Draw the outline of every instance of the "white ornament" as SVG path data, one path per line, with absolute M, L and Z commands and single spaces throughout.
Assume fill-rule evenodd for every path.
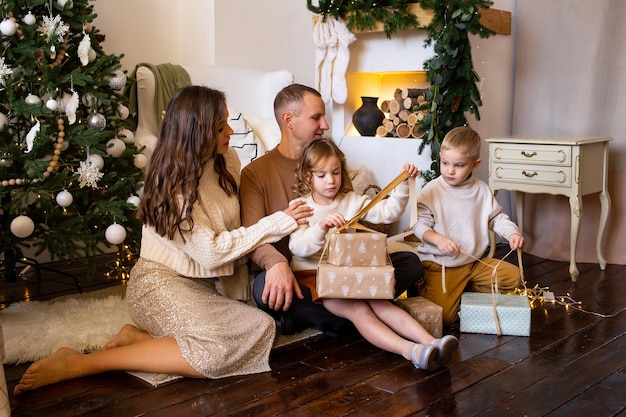
M 54 111 L 57 110 L 58 106 L 58 102 L 54 99 L 50 99 L 46 101 L 46 107 L 50 110 Z
M 8 120 L 7 116 L 3 113 L 0 112 L 0 131 L 3 131 L 8 125 Z
M 68 123 L 71 125 L 76 122 L 76 112 L 79 106 L 79 96 L 77 92 L 73 91 L 73 93 L 70 98 L 65 107 L 65 112 L 68 118 Z
M 4 57 L 0 57 L 0 84 L 5 85 L 5 82 L 8 77 L 13 73 L 13 71 L 9 66 L 5 64 L 5 59 Z
M 15 34 L 17 30 L 17 26 L 15 22 L 13 20 L 5 18 L 1 23 L 0 21 L 0 32 L 6 36 L 11 36 Z
M 134 136 L 133 132 L 128 129 L 120 129 L 117 133 L 117 137 L 124 141 L 124 142 L 129 144 L 134 142 Z
M 124 120 L 127 119 L 130 113 L 129 109 L 125 105 L 121 104 L 119 106 L 118 104 L 117 112 L 120 118 L 120 119 Z
M 64 112 L 65 112 L 68 104 L 72 98 L 72 95 L 68 93 L 64 93 L 62 97 L 57 98 L 58 106 L 59 111 Z
M 89 62 L 94 62 L 97 56 L 97 55 L 96 51 L 92 48 L 90 48 L 90 49 L 88 52 L 88 56 Z
M 136 154 L 134 158 L 134 166 L 138 168 L 142 168 L 146 166 L 148 161 L 146 156 L 142 154 Z
M 60 15 L 56 15 L 54 18 L 46 16 L 43 16 L 43 22 L 39 26 L 37 30 L 46 36 L 46 41 L 48 42 L 56 40 L 59 43 L 63 42 L 63 38 L 68 31 L 69 31 L 70 27 L 63 22 Z M 52 38 L 56 37 L 56 39 Z
M 105 237 L 108 242 L 115 245 L 120 244 L 125 240 L 126 236 L 126 232 L 125 228 L 121 225 L 114 223 L 107 228 L 105 232 Z
M 116 138 L 112 138 L 107 142 L 106 151 L 108 155 L 113 157 L 116 158 L 120 157 L 126 148 L 126 146 L 124 142 L 120 139 Z
M 35 226 L 33 220 L 27 216 L 21 215 L 15 218 L 11 221 L 10 228 L 11 232 L 18 238 L 25 238 L 31 235 L 34 231 Z
M 126 201 L 127 203 L 132 205 L 136 207 L 138 207 L 139 203 L 140 203 L 140 199 L 138 196 L 132 195 Z
M 29 11 L 22 19 L 23 22 L 28 25 L 32 25 L 36 23 L 36 19 L 34 15 Z
M 68 4 L 68 8 L 70 8 L 70 10 L 73 6 L 73 4 L 71 0 L 57 0 L 57 4 L 63 8 L 64 8 L 66 4 Z
M 41 102 L 41 99 L 36 95 L 32 94 L 28 94 L 26 98 L 25 97 L 25 102 L 28 104 L 37 104 Z
M 77 50 L 77 54 L 80 60 L 82 65 L 85 66 L 89 63 L 89 51 L 91 48 L 91 42 L 89 34 L 85 34 L 79 45 Z
M 102 178 L 104 174 L 100 172 L 100 168 L 92 161 L 97 160 L 96 156 L 102 161 L 102 166 L 104 165 L 104 161 L 99 155 L 94 155 L 94 157 L 90 156 L 88 160 L 81 162 L 79 167 L 77 171 L 77 175 L 79 176 L 79 184 L 80 188 L 84 188 L 85 186 L 89 186 L 95 190 L 98 186 L 97 182 Z
M 56 201 L 58 205 L 65 208 L 66 207 L 70 206 L 73 202 L 73 195 L 69 192 L 65 190 L 59 192 L 56 197 Z
M 95 154 L 90 154 L 87 159 L 87 161 L 92 163 L 94 165 L 99 169 L 102 169 L 104 166 L 104 160 L 101 155 Z
M 26 153 L 27 153 L 31 152 L 34 145 L 34 141 L 36 137 L 40 130 L 40 122 L 37 118 L 35 124 L 30 130 L 26 136 L 26 140 L 27 148 Z

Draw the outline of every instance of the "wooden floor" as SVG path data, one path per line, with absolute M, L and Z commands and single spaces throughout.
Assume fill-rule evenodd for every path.
M 596 264 L 579 264 L 580 275 L 576 284 L 570 281 L 567 263 L 550 261 L 525 254 L 524 267 L 528 286 L 548 287 L 557 296 L 569 295 L 590 313 L 580 312 L 571 307 L 539 303 L 532 311 L 531 337 L 460 334 L 460 348 L 447 367 L 433 373 L 417 369 L 400 357 L 377 349 L 353 332 L 336 339 L 322 336 L 276 350 L 271 355 L 272 372 L 255 375 L 214 380 L 181 379 L 155 388 L 123 372 L 114 372 L 57 384 L 15 397 L 10 397 L 13 416 L 117 416 L 203 416 L 216 415 L 269 416 L 405 416 L 580 416 L 589 417 L 626 415 L 626 312 L 626 266 L 610 265 L 602 272 Z M 46 298 L 77 290 L 64 276 L 49 280 L 50 273 L 46 273 L 40 285 L 34 277 L 0 285 L 3 303 L 9 303 L 26 296 L 31 299 Z M 64 270 L 79 275 L 85 291 L 116 284 L 99 275 L 91 279 L 84 278 L 80 266 L 62 265 Z M 28 365 L 4 367 L 10 391 Z M 103 262 L 101 271 L 111 268 Z

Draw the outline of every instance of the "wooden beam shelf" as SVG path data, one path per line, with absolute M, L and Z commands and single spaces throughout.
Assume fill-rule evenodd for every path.
M 498 34 L 507 35 L 511 35 L 511 12 L 492 8 L 481 8 L 478 9 L 481 14 L 480 22 L 484 26 Z M 424 9 L 417 4 L 412 4 L 407 7 L 408 11 L 416 16 L 419 24 L 425 27 L 429 25 L 432 20 L 434 12 L 428 9 Z M 368 33 L 383 32 L 383 23 L 379 22 L 375 22 L 373 30 L 361 31 L 354 30 L 353 33 Z M 320 17 L 316 15 L 314 18 L 314 23 Z

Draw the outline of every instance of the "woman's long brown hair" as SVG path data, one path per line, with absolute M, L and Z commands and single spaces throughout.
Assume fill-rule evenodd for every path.
M 236 195 L 238 191 L 236 182 L 232 175 L 227 171 L 224 156 L 217 153 L 217 139 L 218 131 L 226 121 L 228 112 L 224 93 L 210 88 L 198 86 L 188 86 L 180 89 L 173 95 L 167 107 L 145 182 L 143 194 L 137 216 L 147 225 L 154 227 L 158 234 L 172 240 L 177 232 L 182 235 L 193 228 L 192 208 L 198 197 L 199 182 L 208 161 L 215 159 L 215 170 L 218 174 L 220 187 L 229 195 Z M 182 195 L 182 203 L 177 199 Z

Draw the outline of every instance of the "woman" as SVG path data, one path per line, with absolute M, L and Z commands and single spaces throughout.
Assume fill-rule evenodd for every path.
M 144 192 L 137 216 L 144 222 L 140 257 L 133 269 L 127 290 L 127 301 L 131 317 L 138 327 L 127 325 L 100 351 L 85 355 L 68 348 L 61 348 L 54 354 L 31 365 L 13 390 L 17 394 L 59 381 L 97 373 L 116 370 L 168 373 L 197 378 L 216 378 L 267 371 L 270 352 L 275 334 L 275 322 L 268 314 L 239 301 L 249 298 L 248 272 L 244 255 L 261 244 L 275 242 L 296 229 L 311 213 L 309 208 L 300 203 L 266 217 L 250 227 L 241 227 L 238 195 L 240 163 L 234 150 L 228 147 L 230 136 L 233 132 L 227 123 L 228 114 L 224 93 L 204 87 L 189 86 L 176 92 L 168 105 L 144 187 Z M 218 278 L 225 297 L 216 288 Z

